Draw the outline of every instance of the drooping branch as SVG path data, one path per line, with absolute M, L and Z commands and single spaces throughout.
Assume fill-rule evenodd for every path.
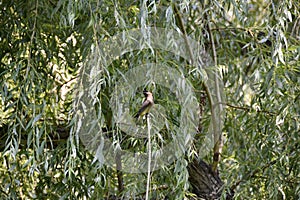
M 215 143 L 214 150 L 213 161 L 212 168 L 214 172 L 216 172 L 219 161 L 220 163 L 220 158 L 223 146 L 223 137 L 220 130 L 217 129 L 217 125 L 215 123 L 214 126 L 214 145 Z M 214 39 L 211 29 L 210 22 L 208 22 L 208 30 L 210 38 L 212 49 L 213 54 L 213 58 L 214 66 L 216 67 L 218 64 L 217 60 L 217 56 Z M 220 94 L 219 79 L 216 72 L 215 74 L 214 72 L 214 87 L 216 91 L 216 101 L 218 102 L 222 102 L 222 100 Z M 221 112 L 223 109 L 223 105 L 221 104 L 215 104 L 220 108 L 218 108 Z M 212 110 L 216 109 L 214 107 L 216 105 L 213 105 L 212 108 Z M 213 124 L 214 122 L 216 118 L 214 118 L 213 120 Z

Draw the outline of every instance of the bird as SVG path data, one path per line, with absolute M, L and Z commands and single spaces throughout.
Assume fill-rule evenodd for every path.
M 143 116 L 148 114 L 151 108 L 154 104 L 154 101 L 152 93 L 146 90 L 144 90 L 143 93 L 145 97 L 145 98 L 140 109 L 139 109 L 137 113 L 134 117 L 134 118 L 138 119 Z

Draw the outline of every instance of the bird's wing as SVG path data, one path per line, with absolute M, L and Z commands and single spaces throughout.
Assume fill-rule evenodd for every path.
M 153 103 L 151 101 L 147 100 L 145 100 L 142 105 L 142 106 L 139 110 L 135 116 L 136 118 L 139 117 L 140 114 L 144 112 L 148 107 L 149 109 L 149 106 Z

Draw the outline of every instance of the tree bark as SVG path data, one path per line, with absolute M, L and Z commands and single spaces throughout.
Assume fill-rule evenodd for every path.
M 198 161 L 199 160 L 195 159 L 193 161 L 189 163 L 188 167 L 189 175 L 189 181 L 192 187 L 192 192 L 197 195 L 200 199 L 211 200 L 216 200 L 220 199 L 223 191 L 223 186 L 224 184 L 220 178 L 218 173 L 214 173 L 212 169 L 212 167 L 202 160 Z M 233 198 L 233 192 L 231 192 L 226 194 L 226 199 L 230 200 L 231 199 Z

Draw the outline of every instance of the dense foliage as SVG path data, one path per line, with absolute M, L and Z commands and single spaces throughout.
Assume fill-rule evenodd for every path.
M 101 48 L 101 43 L 121 31 L 152 26 L 173 29 L 195 38 L 212 59 L 208 64 L 218 71 L 223 81 L 226 98 L 221 104 L 225 106 L 226 114 L 223 130 L 224 146 L 218 166 L 220 176 L 224 183 L 224 199 L 227 190 L 235 191 L 235 199 L 300 199 L 300 120 L 300 60 L 300 2 L 295 0 L 271 1 L 258 0 L 240 1 L 233 0 L 217 1 L 117 1 L 79 0 L 75 1 L 59 0 L 9 1 L 0 1 L 0 92 L 0 130 L 1 164 L 0 169 L 1 199 L 98 199 L 118 197 L 141 198 L 145 197 L 147 176 L 143 174 L 121 173 L 95 160 L 93 152 L 87 150 L 76 134 L 75 127 L 77 120 L 74 107 L 74 93 L 80 71 L 90 60 L 89 56 L 94 47 Z M 163 63 L 181 72 L 191 82 L 201 106 L 201 123 L 199 131 L 185 157 L 177 160 L 172 164 L 151 174 L 151 189 L 150 196 L 155 199 L 176 199 L 191 198 L 193 194 L 189 186 L 187 164 L 199 150 L 202 139 L 201 134 L 207 132 L 211 110 L 206 91 L 203 86 L 203 73 L 196 67 L 182 61 L 180 57 L 158 50 L 152 51 L 151 48 L 125 54 L 105 68 L 101 78 L 101 88 L 98 95 L 104 116 L 101 127 L 112 134 L 111 141 L 122 140 L 122 147 L 135 151 L 145 150 L 144 141 L 126 136 L 113 126 L 109 106 L 109 99 L 117 81 L 126 71 L 149 61 Z M 179 118 L 181 105 L 171 96 L 166 88 L 156 85 L 154 96 L 164 108 L 169 110 L 168 125 L 176 128 L 180 123 Z M 140 95 L 141 88 L 137 88 L 136 98 L 131 109 L 136 110 L 142 97 Z M 173 139 L 166 130 L 161 136 L 161 141 L 168 142 Z M 208 163 L 212 162 L 213 148 L 205 158 Z

